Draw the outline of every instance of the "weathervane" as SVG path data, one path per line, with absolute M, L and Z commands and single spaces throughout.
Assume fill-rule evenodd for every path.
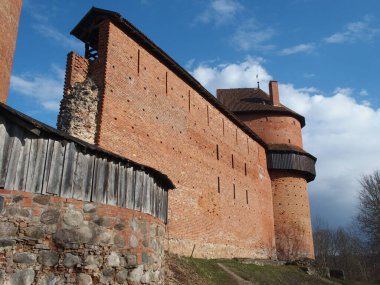
M 258 74 L 256 74 L 257 84 L 257 88 L 260 88 L 260 83 L 258 79 Z

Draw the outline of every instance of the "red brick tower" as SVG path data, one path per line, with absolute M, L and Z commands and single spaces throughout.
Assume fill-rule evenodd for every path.
M 236 115 L 268 144 L 267 156 L 268 168 L 272 183 L 274 218 L 277 250 L 279 259 L 290 260 L 288 259 L 314 258 L 313 244 L 307 183 L 315 178 L 315 158 L 303 150 L 301 129 L 305 124 L 305 118 L 280 104 L 279 99 L 278 85 L 276 81 L 271 81 L 269 85 L 270 92 L 269 96 L 259 88 L 230 89 L 218 90 L 218 97 L 221 102 Z
M 5 103 L 7 99 L 12 67 L 14 51 L 15 50 L 18 27 L 22 3 L 22 0 L 2 0 L 0 3 L 0 33 L 1 35 L 0 46 L 0 102 Z

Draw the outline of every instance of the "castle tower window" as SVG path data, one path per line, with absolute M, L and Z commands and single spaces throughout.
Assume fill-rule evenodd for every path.
M 138 49 L 137 62 L 137 72 L 139 75 L 140 71 L 140 49 Z
M 217 143 L 216 148 L 216 155 L 218 161 L 219 159 L 219 147 Z
M 234 167 L 234 157 L 232 153 L 231 158 L 231 165 L 233 169 Z
M 92 47 L 87 43 L 85 45 L 85 58 L 94 61 L 92 60 L 96 60 L 98 57 L 98 53 L 97 49 L 96 49 Z
M 245 176 L 247 176 L 247 166 L 246 162 L 244 166 L 245 172 Z
M 209 107 L 207 104 L 207 123 L 209 126 Z
M 236 199 L 236 188 L 234 183 L 233 186 L 233 198 Z
M 247 205 L 249 200 L 248 199 L 248 191 L 246 189 L 246 203 Z
M 217 185 L 218 193 L 220 193 L 220 177 L 218 177 L 217 180 Z

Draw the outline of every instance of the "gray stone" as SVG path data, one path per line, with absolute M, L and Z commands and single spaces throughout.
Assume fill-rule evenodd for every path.
M 113 281 L 113 271 L 114 273 L 113 269 L 105 269 L 102 273 L 101 277 L 100 275 L 100 280 L 99 280 L 101 284 L 114 284 Z
M 140 265 L 131 271 L 127 279 L 130 281 L 135 282 L 140 282 L 141 278 L 142 277 L 144 272 L 143 271 L 143 265 Z
M 5 271 L 1 269 L 0 272 L 0 284 L 4 284 L 5 275 Z
M 129 220 L 129 224 L 132 230 L 133 231 L 137 231 L 138 227 L 137 222 L 138 221 L 134 218 Z
M 108 255 L 107 260 L 107 265 L 110 267 L 116 267 L 120 266 L 120 259 L 119 255 L 115 252 L 112 252 Z
M 54 251 L 41 251 L 38 256 L 38 262 L 42 264 L 44 266 L 51 267 L 57 265 L 59 261 L 59 253 Z
M 115 235 L 114 240 L 114 244 L 119 247 L 121 248 L 125 247 L 126 243 L 124 238 L 123 236 L 118 234 L 119 235 Z
M 14 246 L 16 243 L 16 241 L 12 239 L 3 239 L 5 238 L 1 239 L 0 237 L 0 247 L 5 247 Z
M 131 235 L 129 240 L 129 244 L 130 248 L 137 248 L 139 244 L 137 237 L 135 235 Z
M 40 227 L 32 226 L 25 228 L 25 235 L 31 238 L 38 239 L 40 239 L 44 237 L 44 232 L 42 228 Z
M 60 214 L 58 210 L 53 209 L 50 209 L 46 210 L 41 214 L 40 221 L 45 224 L 51 225 L 52 224 L 58 223 L 60 216 Z
M 83 211 L 86 213 L 92 213 L 96 211 L 96 204 L 88 203 L 83 206 Z
M 142 284 L 146 284 L 150 283 L 151 279 L 150 277 L 150 273 L 148 271 L 144 273 L 141 278 L 140 281 Z
M 0 222 L 0 237 L 6 237 L 15 236 L 17 232 L 18 228 L 12 223 L 8 222 Z
M 149 257 L 148 253 L 144 252 L 142 252 L 142 262 L 145 263 L 149 263 Z
M 73 210 L 69 210 L 64 214 L 63 219 L 64 223 L 69 226 L 76 227 L 80 226 L 83 222 L 83 216 L 81 212 Z
M 83 243 L 87 243 L 92 242 L 95 234 L 95 230 L 94 230 L 88 226 L 82 226 L 77 230 L 79 241 L 79 242 Z
M 12 203 L 17 203 L 23 200 L 23 197 L 21 196 L 15 196 L 16 197 L 13 197 L 12 201 L 14 202 Z
M 79 273 L 81 274 L 78 274 L 77 279 L 77 285 L 91 285 L 93 284 L 91 276 L 88 275 L 83 273 Z
M 55 274 L 51 274 L 41 277 L 39 274 L 38 279 L 37 285 L 62 285 L 64 284 L 64 280 L 63 280 L 58 276 L 53 275 Z
M 74 267 L 76 265 L 81 263 L 81 260 L 79 256 L 74 255 L 70 253 L 66 253 L 64 258 L 63 265 L 68 268 Z
M 153 277 L 151 278 L 153 282 L 157 282 L 159 281 L 161 276 L 161 272 L 158 270 L 156 270 L 156 272 L 155 270 L 151 276 Z
M 131 268 L 131 267 L 135 267 L 137 264 L 137 256 L 133 254 L 128 254 L 125 259 L 128 267 Z
M 36 257 L 35 254 L 29 253 L 15 253 L 13 256 L 13 262 L 17 263 L 30 264 L 34 263 L 36 261 Z
M 100 233 L 99 232 L 98 238 L 99 242 L 103 244 L 109 244 L 111 240 L 111 236 L 112 237 L 110 233 L 108 232 L 110 231 L 104 231 Z
M 29 209 L 14 207 L 8 207 L 10 208 L 6 209 L 6 213 L 10 216 L 15 216 L 27 218 L 30 217 L 31 213 Z
M 117 223 L 114 227 L 116 230 L 121 231 L 125 229 L 125 224 L 121 223 Z
M 102 257 L 100 256 L 88 255 L 85 260 L 85 268 L 88 269 L 94 269 L 98 268 L 102 265 L 103 261 Z
M 12 274 L 11 279 L 11 285 L 30 285 L 32 284 L 34 280 L 35 274 L 34 270 L 30 269 L 26 269 L 24 270 L 19 270 Z
M 50 201 L 50 196 L 46 195 L 39 195 L 41 196 L 36 196 L 33 198 L 33 202 L 43 205 L 47 205 Z
M 70 248 L 75 249 L 79 247 L 79 235 L 74 230 L 70 229 L 60 229 L 53 235 L 53 239 L 56 244 L 65 248 Z
M 122 284 L 127 280 L 128 276 L 128 270 L 121 270 L 123 271 L 119 271 L 116 275 L 116 281 L 121 284 Z
M 157 234 L 157 226 L 155 224 L 151 224 L 153 225 L 150 225 L 150 236 L 151 238 L 155 238 Z
M 104 217 L 99 217 L 98 219 L 94 220 L 94 223 L 98 225 L 99 226 L 105 227 L 107 228 L 111 227 L 112 223 L 112 220 L 110 218 Z
M 0 196 L 0 213 L 3 211 L 4 207 L 4 197 L 2 196 Z

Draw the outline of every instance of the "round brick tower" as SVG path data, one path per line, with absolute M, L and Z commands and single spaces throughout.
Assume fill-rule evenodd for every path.
M 8 96 L 8 92 L 10 81 L 13 58 L 15 48 L 19 21 L 22 3 L 22 0 L 2 0 L 0 3 L 0 17 L 1 21 L 0 30 L 1 37 L 0 44 L 0 60 L 1 58 L 0 67 L 0 102 L 5 103 Z
M 278 258 L 282 260 L 292 260 L 304 258 L 314 258 L 314 254 L 307 182 L 312 181 L 315 177 L 315 164 L 316 158 L 303 150 L 301 129 L 305 124 L 305 118 L 280 104 L 279 100 L 278 83 L 272 80 L 269 84 L 270 96 L 258 88 L 223 89 L 218 91 L 218 99 L 231 111 L 266 142 L 268 146 L 267 155 L 267 162 L 272 184 L 273 201 L 276 243 Z

